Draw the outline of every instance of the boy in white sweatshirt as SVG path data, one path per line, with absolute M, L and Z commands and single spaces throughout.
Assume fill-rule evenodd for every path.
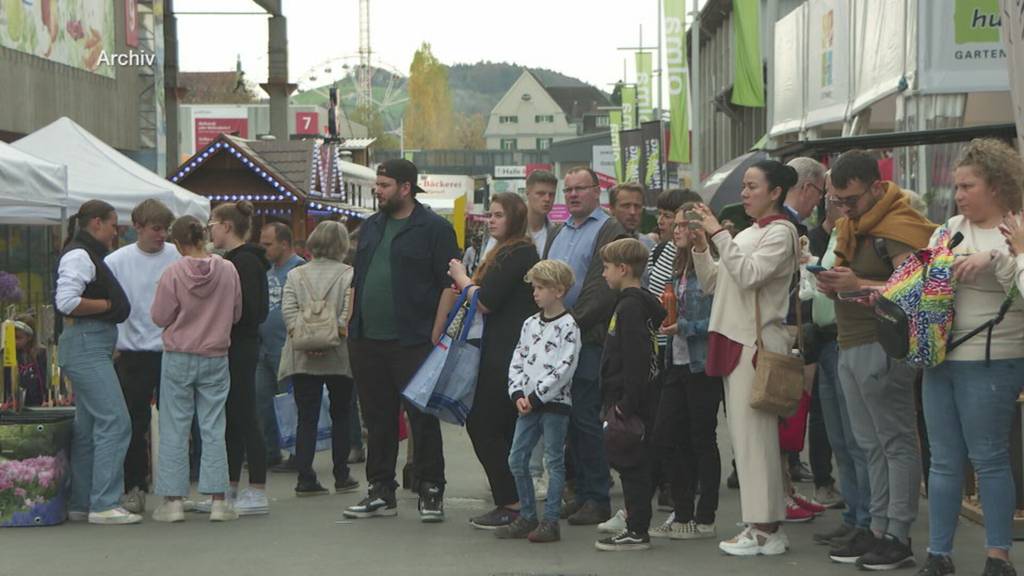
M 565 481 L 564 449 L 571 408 L 571 381 L 577 365 L 581 342 L 580 330 L 575 320 L 564 307 L 563 298 L 574 283 L 574 274 L 568 265 L 560 261 L 544 260 L 532 267 L 525 279 L 533 284 L 534 299 L 541 311 L 525 321 L 509 370 L 509 394 L 519 413 L 509 460 L 510 468 L 515 478 L 521 509 L 520 515 L 512 524 L 498 529 L 496 536 L 503 539 L 526 538 L 535 543 L 560 541 L 559 521 L 561 496 Z M 543 433 L 545 461 L 549 476 L 548 491 L 543 520 L 538 522 L 536 502 L 530 469 L 531 454 Z

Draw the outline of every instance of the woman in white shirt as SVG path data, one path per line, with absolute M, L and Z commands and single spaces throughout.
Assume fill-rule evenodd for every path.
M 693 262 L 704 292 L 714 295 L 709 327 L 709 348 L 705 371 L 706 375 L 723 377 L 729 428 L 739 476 L 742 480 L 741 493 L 742 520 L 748 526 L 734 538 L 721 542 L 719 546 L 724 553 L 735 556 L 776 555 L 785 553 L 790 542 L 781 529 L 786 512 L 778 433 L 778 416 L 750 407 L 750 398 L 755 376 L 754 364 L 757 340 L 754 303 L 759 300 L 764 347 L 773 352 L 786 354 L 791 351 L 792 339 L 784 324 L 789 306 L 790 284 L 797 269 L 798 235 L 795 227 L 784 214 L 783 201 L 799 177 L 793 168 L 772 160 L 764 160 L 749 168 L 744 175 L 741 195 L 745 212 L 756 222 L 733 238 L 704 204 L 693 209 L 702 216 L 703 230 L 694 235 Z M 709 239 L 717 249 L 721 259 L 714 261 L 709 250 Z
M 96 199 L 84 203 L 69 221 L 68 238 L 59 260 L 55 304 L 62 319 L 63 329 L 59 338 L 58 363 L 74 386 L 76 410 L 71 456 L 72 491 L 68 517 L 74 521 L 87 520 L 93 524 L 133 524 L 141 521 L 141 516 L 130 513 L 119 505 L 124 486 L 123 466 L 131 435 L 131 421 L 112 359 L 117 337 L 117 324 L 126 320 L 130 313 L 130 305 L 123 289 L 104 261 L 117 234 L 117 213 L 110 204 Z
M 1024 309 L 1018 297 L 1000 323 L 992 330 L 990 342 L 985 330 L 954 349 L 940 366 L 924 370 L 923 406 L 931 455 L 929 475 L 929 549 L 924 574 L 939 576 L 953 573 L 952 546 L 960 510 L 965 464 L 969 460 L 978 476 L 987 538 L 987 562 L 984 575 L 1014 574 L 1008 560 L 1013 537 L 1012 525 L 1016 499 L 1010 461 L 1009 440 L 1024 367 Z M 958 213 L 945 224 L 951 237 L 960 232 L 964 239 L 954 248 L 955 310 L 951 339 L 956 340 L 995 317 L 1013 289 L 1017 270 L 999 228 L 1005 216 L 1021 207 L 1024 165 L 1015 151 L 1000 141 L 977 138 L 966 147 L 954 173 Z M 932 238 L 932 246 L 937 243 L 941 229 Z

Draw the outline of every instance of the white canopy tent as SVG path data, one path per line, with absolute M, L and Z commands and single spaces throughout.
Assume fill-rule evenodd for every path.
M 68 198 L 68 212 L 73 213 L 83 203 L 91 199 L 104 200 L 115 207 L 121 225 L 131 225 L 131 212 L 138 203 L 150 198 L 160 200 L 169 207 L 176 216 L 191 215 L 205 222 L 209 218 L 210 206 L 208 198 L 195 194 L 159 176 L 120 153 L 66 116 L 13 143 L 13 147 L 41 158 L 67 166 Z M 58 209 L 44 207 L 25 206 L 11 209 L 10 213 L 22 220 L 55 220 L 60 218 Z
M 58 224 L 62 221 L 68 200 L 67 185 L 67 168 L 36 157 L 21 151 L 0 141 L 0 224 Z M 28 218 L 23 214 L 11 213 L 12 209 L 18 211 L 22 209 L 39 212 L 39 217 L 35 219 Z

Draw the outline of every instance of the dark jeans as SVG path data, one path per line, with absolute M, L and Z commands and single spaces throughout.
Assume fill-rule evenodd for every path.
M 292 377 L 294 396 L 297 408 L 297 420 L 295 459 L 299 484 L 312 484 L 318 480 L 313 468 L 323 388 L 326 385 L 328 391 L 331 417 L 333 472 L 336 483 L 348 479 L 350 471 L 347 462 L 350 438 L 350 425 L 349 420 L 353 383 L 351 378 L 339 375 L 317 375 L 297 374 Z
M 516 430 L 517 412 L 507 392 L 507 383 L 497 381 L 482 374 L 478 381 L 473 404 L 466 426 L 476 455 L 484 469 L 491 489 L 493 499 L 496 506 L 505 506 L 517 503 L 519 499 L 515 481 L 509 466 L 509 456 Z
M 824 419 L 819 391 L 819 371 L 815 371 L 812 389 L 812 394 L 808 426 L 809 460 L 816 488 L 829 487 L 833 486 L 835 482 L 832 475 L 832 452 Z
M 664 455 L 671 472 L 671 487 L 675 510 L 675 522 L 686 523 L 693 520 L 700 524 L 714 525 L 719 501 L 719 490 L 721 482 L 721 462 L 717 439 L 717 415 L 723 399 L 723 384 L 720 378 L 710 377 L 703 373 L 691 373 L 688 366 L 673 366 L 669 371 L 662 390 L 654 431 L 654 439 L 660 453 Z M 697 497 L 698 485 L 700 489 L 699 503 Z
M 132 351 L 120 351 L 120 356 L 115 365 L 131 421 L 132 429 L 131 441 L 124 462 L 124 475 L 125 493 L 136 487 L 147 492 L 150 467 L 148 437 L 151 421 L 151 403 L 159 398 L 162 352 Z
M 395 477 L 399 443 L 398 436 L 398 416 L 403 403 L 401 393 L 432 349 L 430 343 L 406 348 L 397 341 L 360 340 L 352 339 L 349 343 L 350 355 L 364 421 L 368 432 L 366 473 L 368 483 L 394 490 L 398 487 Z M 424 413 L 404 402 L 410 423 L 412 436 L 415 442 L 414 473 L 416 481 L 443 487 L 445 483 L 443 446 L 440 425 L 436 417 Z
M 592 501 L 601 506 L 610 507 L 610 474 L 604 444 L 599 375 L 602 347 L 591 344 L 584 344 L 581 350 L 578 365 L 571 384 L 572 405 L 568 441 L 571 448 L 569 455 L 573 460 L 576 500 L 581 504 Z M 647 483 L 652 483 L 649 477 Z
M 640 448 L 641 454 L 640 463 L 634 467 L 626 468 L 617 468 L 621 480 L 627 519 L 627 526 L 629 530 L 641 535 L 647 534 L 649 530 L 652 516 L 652 498 L 654 494 L 654 485 L 652 471 L 652 463 L 655 457 L 655 451 L 649 440 L 645 438 Z
M 255 402 L 255 375 L 258 358 L 258 338 L 239 338 L 233 341 L 229 350 L 229 367 L 231 383 L 226 405 L 226 440 L 230 483 L 236 483 L 240 481 L 243 459 L 248 460 L 250 484 L 262 485 L 266 483 L 267 457 L 263 434 L 257 416 Z
M 349 449 L 356 449 L 361 450 L 364 448 L 363 444 L 362 429 L 358 399 L 358 394 L 354 393 L 352 395 L 350 418 L 350 440 Z

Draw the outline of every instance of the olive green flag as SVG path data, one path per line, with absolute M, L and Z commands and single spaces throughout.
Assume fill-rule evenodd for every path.
M 621 91 L 622 113 L 622 130 L 631 130 L 638 127 L 636 119 L 636 101 L 637 91 L 635 86 L 631 85 L 623 85 Z
M 667 75 L 669 82 L 670 140 L 668 161 L 687 165 L 691 162 L 689 116 L 688 105 L 689 89 L 687 55 L 686 49 L 685 0 L 664 0 L 665 41 L 667 64 Z
M 732 24 L 735 41 L 734 82 L 731 102 L 737 106 L 765 108 L 765 92 L 763 66 L 760 43 L 760 0 L 734 0 Z
M 636 59 L 637 85 L 636 91 L 637 95 L 637 106 L 640 122 L 648 122 L 654 120 L 653 95 L 653 61 L 651 52 L 636 52 Z
M 611 140 L 611 144 L 613 149 L 615 168 L 615 177 L 617 182 L 621 182 L 623 170 L 622 165 L 622 152 L 620 146 L 620 132 L 622 128 L 622 114 L 621 110 L 613 110 L 609 112 L 609 121 Z

